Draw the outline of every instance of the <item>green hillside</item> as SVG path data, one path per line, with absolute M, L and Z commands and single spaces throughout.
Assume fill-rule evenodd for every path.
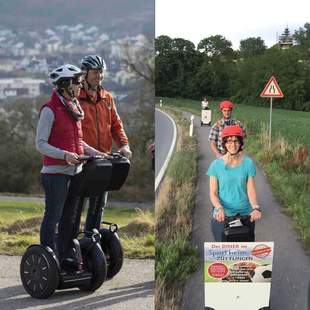
M 308 134 L 310 119 L 310 113 L 306 112 L 278 109 L 272 109 L 272 136 L 275 137 L 280 133 L 290 144 L 306 144 L 310 151 L 310 136 Z M 233 117 L 237 118 L 246 124 L 250 122 L 258 123 L 263 122 L 269 126 L 269 117 L 270 109 L 268 108 L 246 105 L 236 104 L 233 113 Z M 164 103 L 177 107 L 182 107 L 200 116 L 201 110 L 201 102 L 187 99 L 182 99 L 162 98 Z M 210 102 L 209 106 L 212 110 L 212 122 L 220 118 L 220 112 L 218 108 L 218 102 Z M 261 99 L 265 101 L 270 99 Z M 156 102 L 159 102 L 159 97 Z M 281 100 L 280 98 L 275 100 Z
M 306 251 L 310 251 L 310 210 L 309 206 L 310 194 L 310 162 L 309 158 L 310 142 L 310 137 L 308 134 L 310 113 L 279 109 L 273 109 L 272 138 L 272 146 L 270 150 L 268 147 L 269 108 L 260 107 L 236 104 L 233 113 L 233 118 L 238 118 L 246 125 L 248 136 L 246 140 L 246 150 L 251 154 L 264 170 L 272 187 L 273 192 L 283 207 L 284 212 L 291 216 L 293 220 L 295 229 Z M 167 105 L 184 109 L 191 112 L 199 117 L 201 112 L 201 102 L 192 100 L 181 99 L 157 98 L 156 102 L 158 103 L 159 99 L 163 99 L 163 106 Z M 216 121 L 220 116 L 220 112 L 218 108 L 218 102 L 211 102 L 209 105 L 213 112 L 212 121 Z

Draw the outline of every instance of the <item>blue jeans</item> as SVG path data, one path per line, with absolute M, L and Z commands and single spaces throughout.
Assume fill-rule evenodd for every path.
M 43 219 L 40 230 L 40 241 L 43 246 L 48 246 L 55 251 L 56 249 L 56 227 L 59 222 L 62 215 L 63 211 L 64 204 L 67 197 L 68 191 L 70 185 L 71 177 L 70 175 L 58 175 L 42 174 L 41 177 L 42 183 L 45 193 L 45 210 Z
M 222 238 L 222 233 L 224 229 L 224 222 L 220 222 L 216 221 L 212 216 L 211 224 L 211 228 L 214 239 L 217 242 L 221 242 Z

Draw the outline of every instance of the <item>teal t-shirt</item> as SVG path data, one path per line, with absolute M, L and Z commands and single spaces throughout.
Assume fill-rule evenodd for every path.
M 254 163 L 251 158 L 245 155 L 239 165 L 235 167 L 230 167 L 225 165 L 223 158 L 219 158 L 213 161 L 208 168 L 207 175 L 215 177 L 218 181 L 218 193 L 219 199 L 225 211 L 225 215 L 232 216 L 238 213 L 241 215 L 247 215 L 251 213 L 251 206 L 247 194 L 247 183 L 248 177 L 256 175 L 256 168 Z

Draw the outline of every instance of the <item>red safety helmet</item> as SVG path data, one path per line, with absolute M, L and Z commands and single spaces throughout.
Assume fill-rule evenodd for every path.
M 239 125 L 232 125 L 224 127 L 221 137 L 222 139 L 226 137 L 233 136 L 237 136 L 242 138 L 244 137 L 244 133 L 242 129 Z
M 219 108 L 220 106 L 220 110 L 225 109 L 231 109 L 232 111 L 233 107 L 233 103 L 232 102 L 228 100 L 225 100 L 221 102 Z

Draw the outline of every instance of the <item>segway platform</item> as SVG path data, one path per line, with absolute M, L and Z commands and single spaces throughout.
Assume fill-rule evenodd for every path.
M 211 117 L 212 111 L 208 109 L 204 109 L 202 110 L 201 111 L 201 126 L 211 126 Z
M 81 242 L 81 248 L 83 255 L 80 254 L 80 258 L 83 263 L 83 269 L 81 269 L 77 266 L 74 270 L 63 270 L 60 266 L 58 259 L 54 253 L 49 247 L 45 247 L 41 245 L 32 245 L 28 247 L 22 258 L 20 268 L 20 274 L 23 286 L 30 296 L 41 299 L 47 298 L 53 294 L 56 289 L 66 289 L 75 287 L 79 287 L 81 290 L 94 291 L 101 286 L 106 279 L 107 273 L 107 265 L 105 256 L 97 240 L 92 238 L 88 238 Z
M 204 260 L 205 270 L 204 274 L 205 300 L 205 310 L 241 310 L 245 309 L 250 310 L 263 310 L 271 309 L 269 305 L 272 274 L 272 264 L 274 248 L 273 242 L 204 242 Z

